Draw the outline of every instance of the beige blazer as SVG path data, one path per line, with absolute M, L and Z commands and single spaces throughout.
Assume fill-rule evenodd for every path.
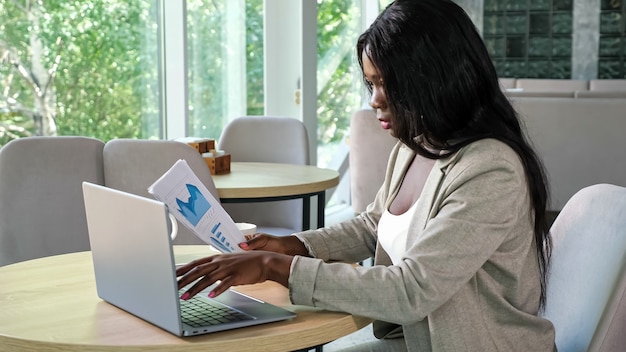
M 297 234 L 315 258 L 297 256 L 292 263 L 289 283 L 291 302 L 306 305 L 347 312 L 401 325 L 409 351 L 554 351 L 554 328 L 550 322 L 537 316 L 539 301 L 540 286 L 533 231 L 533 222 L 523 167 L 517 154 L 504 143 L 491 139 L 485 139 L 468 145 L 453 155 L 436 162 L 427 180 L 410 224 L 403 263 L 395 266 L 377 242 L 377 224 L 383 211 L 395 197 L 405 173 L 415 153 L 399 142 L 392 151 L 384 183 L 378 192 L 375 200 L 364 212 L 353 219 L 330 227 Z M 360 261 L 375 255 L 374 267 L 356 267 L 347 263 Z

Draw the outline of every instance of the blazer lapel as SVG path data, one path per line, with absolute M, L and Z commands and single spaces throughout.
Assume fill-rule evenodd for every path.
M 396 161 L 389 185 L 389 195 L 387 198 L 385 206 L 385 210 L 389 208 L 390 204 L 395 198 L 398 192 L 404 177 L 411 163 L 415 156 L 415 152 L 409 148 L 402 144 L 397 156 Z
M 435 202 L 440 192 L 440 188 L 448 168 L 457 158 L 458 152 L 453 155 L 436 161 L 427 178 L 423 189 L 417 204 L 414 216 L 410 226 L 410 228 L 422 230 L 425 228 L 427 222 L 431 217 L 435 206 Z M 411 244 L 416 234 L 415 231 L 411 231 L 407 237 L 407 247 Z

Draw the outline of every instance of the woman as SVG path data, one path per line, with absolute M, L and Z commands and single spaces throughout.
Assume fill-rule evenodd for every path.
M 500 89 L 496 73 L 486 49 L 472 22 L 462 9 L 449 0 L 397 0 L 389 5 L 360 37 L 356 49 L 362 71 L 381 125 L 400 140 L 391 153 L 385 180 L 373 203 L 356 218 L 331 227 L 308 231 L 282 238 L 260 235 L 240 245 L 247 253 L 215 256 L 196 261 L 178 270 L 180 288 L 201 278 L 182 298 L 187 299 L 219 279 L 222 283 L 208 296 L 215 296 L 230 286 L 272 280 L 288 286 L 292 303 L 348 312 L 375 319 L 374 332 L 378 338 L 404 337 L 380 342 L 412 351 L 554 351 L 554 328 L 550 322 L 537 315 L 545 302 L 546 276 L 551 246 L 546 224 L 547 183 L 541 163 L 525 139 L 516 113 Z M 376 257 L 374 267 L 355 267 L 344 262 L 357 262 L 372 256 Z

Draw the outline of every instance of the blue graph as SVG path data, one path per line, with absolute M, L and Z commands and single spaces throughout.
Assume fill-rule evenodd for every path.
M 221 223 L 217 223 L 211 230 L 212 235 L 210 238 L 215 246 L 217 247 L 224 252 L 228 252 L 229 253 L 234 251 L 234 249 L 232 245 L 226 239 L 226 238 L 220 230 L 219 232 L 220 226 L 221 228 Z
M 204 196 L 196 186 L 192 184 L 186 184 L 187 189 L 190 195 L 186 202 L 176 197 L 176 202 L 178 206 L 178 211 L 194 226 L 196 226 L 200 220 L 212 206 L 210 204 Z

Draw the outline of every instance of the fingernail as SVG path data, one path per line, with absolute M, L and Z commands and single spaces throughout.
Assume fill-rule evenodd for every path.
M 248 244 L 245 242 L 243 242 L 239 244 L 240 248 L 244 249 L 248 248 Z
M 213 291 L 211 291 L 208 295 L 209 298 L 214 298 L 215 296 L 215 292 Z
M 189 299 L 190 294 L 187 292 L 186 292 L 180 297 L 182 300 L 186 300 Z

